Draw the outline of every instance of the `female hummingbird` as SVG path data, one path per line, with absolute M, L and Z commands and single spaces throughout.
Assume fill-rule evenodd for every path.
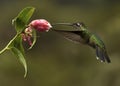
M 52 30 L 57 32 L 61 34 L 66 38 L 74 42 L 76 42 L 80 43 L 85 44 L 95 49 L 96 53 L 96 58 L 101 60 L 101 62 L 103 62 L 107 61 L 109 64 L 111 61 L 107 53 L 105 45 L 103 41 L 96 35 L 90 32 L 84 24 L 85 23 L 80 23 L 82 22 L 78 23 L 57 23 L 53 25 L 66 25 L 71 26 L 77 29 L 77 30 L 68 31 L 66 30 L 60 30 L 52 29 Z

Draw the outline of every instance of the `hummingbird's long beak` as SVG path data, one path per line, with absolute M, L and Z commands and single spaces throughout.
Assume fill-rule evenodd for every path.
M 82 23 L 77 22 L 75 23 L 56 23 L 52 24 L 52 26 L 59 25 L 64 25 L 71 26 L 77 29 L 80 27 L 81 27 Z
M 53 26 L 58 25 L 62 25 L 73 26 L 73 23 L 55 23 L 51 25 Z
M 79 27 L 84 24 L 81 22 L 77 22 L 75 23 L 56 23 L 52 24 L 53 26 L 58 25 L 64 25 L 76 27 Z

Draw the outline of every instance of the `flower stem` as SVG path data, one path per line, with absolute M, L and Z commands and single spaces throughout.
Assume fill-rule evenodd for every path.
M 14 38 L 10 40 L 10 41 L 6 46 L 6 47 L 1 50 L 0 53 L 1 55 L 5 50 L 9 50 L 10 48 L 9 47 L 12 42 L 17 38 L 19 34 L 17 34 L 13 37 Z

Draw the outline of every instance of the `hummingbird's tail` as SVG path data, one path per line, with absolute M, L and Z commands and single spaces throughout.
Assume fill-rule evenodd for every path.
M 96 46 L 96 51 L 97 59 L 98 59 L 102 60 L 100 61 L 103 62 L 107 61 L 109 64 L 111 61 L 105 49 L 99 48 L 101 47 Z

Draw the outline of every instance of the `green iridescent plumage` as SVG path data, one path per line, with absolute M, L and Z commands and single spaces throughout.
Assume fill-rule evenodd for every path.
M 89 31 L 88 30 L 84 24 L 82 23 L 71 23 L 73 24 L 69 23 L 58 23 L 56 24 L 61 24 L 71 26 L 77 28 L 75 29 L 79 29 L 77 31 L 75 30 L 69 31 L 63 30 L 59 30 L 51 29 L 61 34 L 66 38 L 74 42 L 76 42 L 88 45 L 95 49 L 96 51 L 96 58 L 101 60 L 101 62 L 103 62 L 107 61 L 109 64 L 111 62 L 107 53 L 105 46 L 103 42 L 98 36 L 94 34 Z

